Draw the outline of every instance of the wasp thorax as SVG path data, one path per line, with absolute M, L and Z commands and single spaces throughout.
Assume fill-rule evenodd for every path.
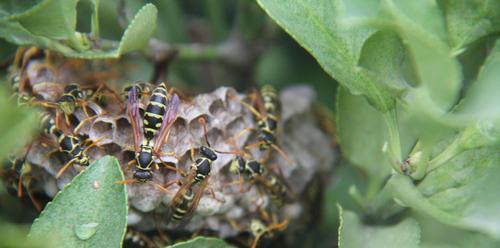
M 274 134 L 270 132 L 266 131 L 261 131 L 259 135 L 259 140 L 264 142 L 264 144 L 260 147 L 265 146 L 267 148 L 269 145 L 274 144 L 276 140 Z
M 138 165 L 142 168 L 146 168 L 150 167 L 150 166 L 153 161 L 153 157 L 151 152 L 143 151 L 138 152 L 140 153 L 136 153 L 136 160 Z
M 196 170 L 197 174 L 203 175 L 205 176 L 209 175 L 209 174 L 211 170 L 211 162 L 206 158 L 200 158 L 202 159 L 198 159 L 194 162 L 196 162 Z
M 212 161 L 213 161 L 217 160 L 217 156 L 214 150 L 210 148 L 205 146 L 201 146 L 200 149 L 200 151 L 201 155 L 207 158 Z
M 252 174 L 256 174 L 260 175 L 264 172 L 262 167 L 260 163 L 254 160 L 248 162 L 248 166 L 252 173 Z

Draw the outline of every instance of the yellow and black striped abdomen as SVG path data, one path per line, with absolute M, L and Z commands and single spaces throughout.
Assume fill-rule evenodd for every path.
M 163 120 L 164 115 L 167 107 L 168 93 L 166 87 L 164 83 L 162 83 L 154 89 L 151 96 L 144 115 L 143 121 L 144 135 L 147 140 L 151 140 L 156 134 L 160 130 Z
M 180 202 L 176 205 L 174 206 L 172 215 L 171 220 L 175 221 L 179 221 L 183 219 L 185 217 L 189 210 L 193 201 L 194 197 L 194 193 L 192 189 L 188 188 L 184 193 L 181 198 Z
M 46 135 L 55 134 L 56 132 L 56 127 L 55 122 L 51 115 L 49 113 L 45 113 L 45 112 L 41 114 L 40 118 L 41 126 L 43 131 Z
M 272 86 L 268 85 L 264 85 L 261 89 L 261 96 L 263 100 L 264 107 L 266 110 L 267 114 L 273 116 L 272 118 L 276 120 L 276 121 L 279 120 L 281 112 L 281 104 L 277 94 L 277 92 Z

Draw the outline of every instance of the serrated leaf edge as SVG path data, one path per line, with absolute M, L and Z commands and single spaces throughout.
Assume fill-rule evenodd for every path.
M 123 45 L 125 42 L 129 33 L 131 28 L 134 27 L 134 26 L 137 21 L 137 20 L 142 14 L 145 11 L 149 8 L 152 8 L 155 12 L 157 16 L 158 11 L 156 7 L 153 4 L 149 3 L 148 3 L 141 8 L 134 17 L 123 34 L 121 40 L 117 49 L 117 56 L 120 56 Z M 154 34 L 154 32 L 151 33 Z

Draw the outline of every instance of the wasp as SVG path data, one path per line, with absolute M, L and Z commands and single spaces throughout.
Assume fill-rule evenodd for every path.
M 123 99 L 127 100 L 128 98 L 129 93 L 133 87 L 135 89 L 138 99 L 142 99 L 142 96 L 145 95 L 150 95 L 153 89 L 153 87 L 150 83 L 146 82 L 136 82 L 136 83 L 129 85 L 125 86 L 123 89 L 121 94 Z
M 272 238 L 275 232 L 280 232 L 286 229 L 288 225 L 288 220 L 286 219 L 280 222 L 275 218 L 271 219 L 267 213 L 263 211 L 259 211 L 260 217 L 252 217 L 250 223 L 245 226 L 239 224 L 235 221 L 230 219 L 228 220 L 230 224 L 233 228 L 237 229 L 243 232 L 249 232 L 253 238 L 251 238 L 250 246 L 246 241 L 245 246 L 256 248 L 260 240 L 264 237 Z M 269 223 L 267 225 L 263 222 Z
M 61 130 L 57 128 L 54 120 L 49 113 L 43 113 L 41 119 L 42 126 L 45 134 L 50 137 L 52 134 L 56 138 L 57 142 L 58 151 L 63 153 L 69 155 L 71 159 L 55 174 L 58 179 L 71 164 L 76 163 L 82 166 L 88 166 L 90 161 L 89 157 L 87 154 L 88 149 L 96 145 L 97 142 L 93 142 L 92 144 L 88 145 L 83 149 L 84 145 L 79 138 L 70 134 L 66 134 Z
M 271 238 L 274 232 L 278 232 L 282 231 L 287 228 L 288 224 L 288 220 L 286 219 L 281 222 L 277 223 L 273 223 L 267 226 L 260 220 L 258 219 L 252 219 L 250 225 L 250 231 L 254 238 L 250 246 L 250 247 L 255 248 L 256 248 L 260 239 L 266 235 Z
M 31 164 L 27 162 L 26 158 L 31 148 L 30 144 L 23 158 L 15 158 L 14 156 L 10 156 L 4 163 L 1 172 L 2 177 L 5 178 L 6 186 L 8 192 L 20 198 L 24 197 L 24 192 L 23 188 L 25 188 L 26 193 L 36 209 L 40 212 L 42 208 L 40 204 L 31 192 L 30 189 L 32 185 L 33 179 L 31 176 L 32 169 L 33 169 Z
M 33 47 L 25 48 L 27 47 L 22 47 L 17 50 L 13 63 L 10 71 L 9 80 L 13 89 L 17 92 L 24 92 L 27 84 L 28 80 L 27 76 L 25 72 L 28 65 L 32 60 L 48 57 L 48 54 L 39 48 Z
M 264 190 L 278 206 L 282 205 L 284 201 L 290 201 L 293 197 L 290 191 L 288 186 L 283 179 L 272 173 L 264 169 L 264 166 L 259 162 L 255 160 L 248 160 L 238 155 L 231 164 L 230 169 L 233 171 L 237 170 L 240 174 L 248 180 Z M 240 187 L 243 182 L 240 177 Z
M 290 165 L 292 162 L 288 157 L 277 145 L 276 132 L 281 115 L 281 103 L 275 89 L 270 85 L 264 85 L 258 93 L 252 95 L 253 101 L 257 108 L 250 104 L 242 100 L 239 102 L 244 106 L 256 117 L 258 129 L 258 142 L 254 144 L 249 144 L 246 148 L 257 146 L 263 151 L 272 148 L 278 152 Z M 239 136 L 244 132 L 252 130 L 252 128 L 246 128 L 240 132 Z
M 154 157 L 160 157 L 156 154 L 160 154 L 161 147 L 168 137 L 169 131 L 176 118 L 180 103 L 180 100 L 175 93 L 169 99 L 164 90 L 167 87 L 162 83 L 154 90 L 150 100 L 151 108 L 147 108 L 144 114 L 145 118 L 151 116 L 155 116 L 155 125 L 151 126 L 150 119 L 144 121 L 145 127 L 147 122 L 148 133 L 146 136 L 146 127 L 143 133 L 146 139 L 142 139 L 141 132 L 141 119 L 139 109 L 139 97 L 137 91 L 138 87 L 130 87 L 127 99 L 127 111 L 132 127 L 133 131 L 135 155 L 135 159 L 129 162 L 129 165 L 135 162 L 135 170 L 132 181 L 127 179 L 118 183 L 127 183 L 135 181 L 142 183 L 151 181 L 153 177 L 152 170 L 153 165 L 159 166 L 154 161 Z M 160 118 L 156 118 L 159 113 L 158 109 L 162 109 L 161 113 L 164 115 Z M 151 138 L 151 133 L 158 134 L 153 142 L 154 134 Z M 157 102 L 161 102 L 163 105 L 159 106 Z M 165 99 L 158 100 L 161 96 Z M 156 121 L 161 120 L 161 122 Z
M 191 157 L 192 163 L 190 167 L 190 172 L 182 185 L 176 193 L 169 205 L 171 215 L 169 219 L 171 222 L 188 221 L 191 216 L 198 205 L 199 202 L 207 185 L 213 163 L 218 157 L 216 153 L 233 153 L 229 152 L 217 151 L 212 148 L 208 140 L 208 132 L 205 118 L 201 116 L 198 120 L 203 127 L 205 139 L 207 143 L 207 146 L 202 145 L 199 149 L 200 157 L 197 159 L 194 158 L 194 150 L 191 148 Z M 210 187 L 210 191 L 214 199 L 218 200 L 215 196 L 215 194 Z

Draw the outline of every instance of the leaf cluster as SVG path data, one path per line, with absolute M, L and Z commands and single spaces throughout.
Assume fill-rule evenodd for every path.
M 155 31 L 157 11 L 156 7 L 151 4 L 144 5 L 137 13 L 128 25 L 119 42 L 101 39 L 99 35 L 99 0 L 92 0 L 91 23 L 91 33 L 85 33 L 77 31 L 77 8 L 78 0 L 42 0 L 40 1 L 5 1 L 0 4 L 0 38 L 20 46 L 32 45 L 57 51 L 69 57 L 86 58 L 116 58 L 123 54 L 133 51 L 143 50 Z
M 338 0 L 332 1 L 318 0 L 302 1 L 257 0 L 263 9 L 319 62 L 323 69 L 339 82 L 336 113 L 338 132 L 342 153 L 348 164 L 361 170 L 367 183 L 341 181 L 348 185 L 343 193 L 352 196 L 340 205 L 354 203 L 354 211 L 340 210 L 339 247 L 413 247 L 436 247 L 447 244 L 463 247 L 479 244 L 483 247 L 495 247 L 499 245 L 500 227 L 498 192 L 500 159 L 498 149 L 500 134 L 498 127 L 500 116 L 499 108 L 500 84 L 500 44 L 498 37 L 500 26 L 500 1 L 460 1 Z M 425 228 L 442 223 L 442 235 L 434 235 Z

